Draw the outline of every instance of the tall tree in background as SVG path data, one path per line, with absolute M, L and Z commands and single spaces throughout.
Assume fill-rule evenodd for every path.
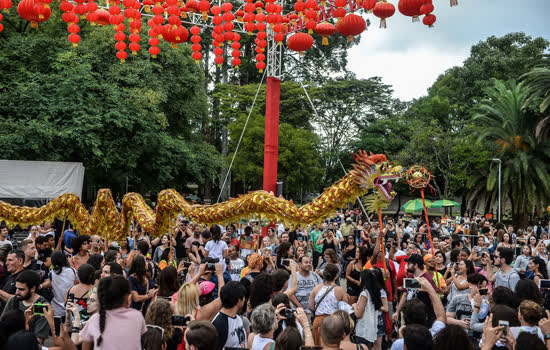
M 519 227 L 526 227 L 528 215 L 533 212 L 534 206 L 544 206 L 550 199 L 550 140 L 537 134 L 537 130 L 542 119 L 541 115 L 531 109 L 527 103 L 529 92 L 523 84 L 511 80 L 507 82 L 496 81 L 494 87 L 486 89 L 487 98 L 483 100 L 479 107 L 479 112 L 473 119 L 482 127 L 479 131 L 479 139 L 493 142 L 498 146 L 496 156 L 502 160 L 502 177 L 503 201 L 509 200 L 512 206 L 512 215 L 513 223 Z M 471 179 L 475 190 L 470 195 L 476 200 L 487 200 L 495 203 L 496 188 L 498 184 L 498 166 L 492 166 L 485 181 L 479 177 Z

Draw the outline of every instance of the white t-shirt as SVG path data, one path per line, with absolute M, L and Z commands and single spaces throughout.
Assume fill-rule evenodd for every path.
M 367 341 L 374 342 L 377 337 L 377 327 L 378 325 L 377 312 L 369 294 L 368 291 L 365 290 L 360 293 L 359 300 L 362 296 L 367 299 L 364 311 L 362 316 L 357 322 L 355 331 L 356 335 L 367 340 Z
M 243 260 L 239 258 L 238 258 L 234 260 L 230 260 L 230 266 L 229 271 L 228 269 L 232 281 L 240 281 L 241 277 L 240 275 L 242 270 L 245 266 L 245 264 Z
M 209 253 L 208 257 L 213 258 L 217 258 L 222 264 L 225 270 L 225 263 L 223 254 L 224 250 L 225 250 L 229 249 L 228 248 L 226 241 L 220 240 L 216 242 L 213 240 L 209 240 L 205 246 L 205 250 L 209 252 Z
M 8 245 L 13 246 L 11 242 L 12 241 L 10 241 L 7 239 L 3 240 L 5 241 L 0 241 L 0 246 L 4 245 Z
M 245 348 L 247 344 L 247 335 L 242 318 L 238 315 L 234 318 L 231 317 L 219 311 L 212 321 L 212 323 L 218 331 L 218 345 L 217 349 L 222 349 L 226 347 Z

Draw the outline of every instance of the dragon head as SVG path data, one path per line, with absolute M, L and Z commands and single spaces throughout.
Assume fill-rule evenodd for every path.
M 353 165 L 354 169 L 352 172 L 355 181 L 359 184 L 361 188 L 368 189 L 373 188 L 377 190 L 377 196 L 379 200 L 388 203 L 392 201 L 396 193 L 392 189 L 392 181 L 398 181 L 401 177 L 405 169 L 400 166 L 396 166 L 392 162 L 388 162 L 384 154 L 368 154 L 364 151 L 360 151 L 359 153 L 353 155 L 353 159 L 357 162 Z

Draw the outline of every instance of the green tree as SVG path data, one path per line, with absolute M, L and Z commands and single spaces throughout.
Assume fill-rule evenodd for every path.
M 550 107 L 550 68 L 546 67 L 537 67 L 532 70 L 524 75 L 528 87 L 531 94 L 530 98 L 534 99 L 539 98 L 541 99 L 540 108 L 540 112 L 543 113 Z
M 526 227 L 528 214 L 532 212 L 535 206 L 544 206 L 550 198 L 550 143 L 548 139 L 538 136 L 537 132 L 541 119 L 541 115 L 530 109 L 527 101 L 529 92 L 522 83 L 517 84 L 513 79 L 507 82 L 496 81 L 495 86 L 486 89 L 487 96 L 479 106 L 479 111 L 473 119 L 481 126 L 479 133 L 479 139 L 494 142 L 498 148 L 495 157 L 502 159 L 502 177 L 503 201 L 510 201 L 512 208 L 512 222 L 519 227 Z M 496 166 L 492 166 L 486 180 L 482 181 L 483 173 L 472 179 L 472 185 L 477 185 L 471 195 L 476 200 L 484 199 L 494 202 L 498 183 L 498 172 Z
M 11 159 L 69 161 L 83 162 L 86 169 L 86 183 L 93 192 L 102 186 L 122 193 L 127 176 L 132 190 L 144 193 L 157 191 L 167 187 L 175 187 L 181 190 L 185 184 L 191 182 L 204 183 L 206 179 L 216 177 L 223 160 L 214 148 L 202 141 L 200 132 L 203 122 L 209 115 L 201 68 L 191 59 L 189 45 L 181 45 L 175 50 L 165 43 L 160 44 L 162 54 L 155 60 L 143 49 L 136 55 L 130 55 L 127 63 L 120 63 L 115 56 L 113 31 L 111 26 L 92 28 L 83 24 L 81 32 L 82 40 L 76 49 L 67 41 L 66 26 L 55 11 L 50 20 L 42 24 L 38 31 L 24 25 L 24 21 L 13 16 L 6 22 L 6 29 L 0 37 L 0 158 Z

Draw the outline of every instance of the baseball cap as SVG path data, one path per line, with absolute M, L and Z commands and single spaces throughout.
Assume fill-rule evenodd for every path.
M 345 220 L 348 222 L 352 222 L 354 220 L 350 217 L 349 217 Z
M 417 254 L 412 254 L 406 259 L 405 260 L 406 262 L 415 264 L 422 265 L 424 264 L 424 261 L 421 255 Z
M 215 288 L 215 284 L 209 281 L 204 281 L 199 284 L 199 288 L 201 293 L 201 296 L 204 295 L 211 293 L 214 289 Z
M 425 262 L 430 259 L 433 258 L 433 255 L 429 254 L 426 254 L 423 259 L 424 263 Z

